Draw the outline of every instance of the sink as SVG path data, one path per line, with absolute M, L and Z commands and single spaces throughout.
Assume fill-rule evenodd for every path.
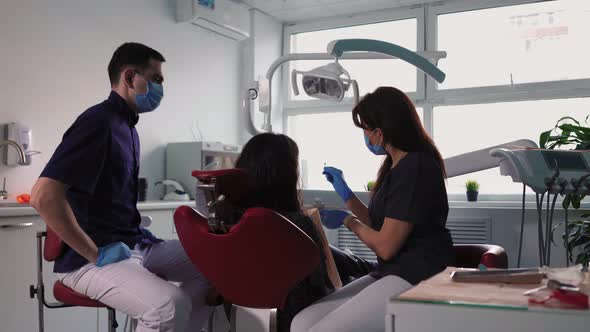
M 5 207 L 30 207 L 30 205 L 28 204 L 22 204 L 15 202 L 4 202 L 0 201 L 0 208 Z

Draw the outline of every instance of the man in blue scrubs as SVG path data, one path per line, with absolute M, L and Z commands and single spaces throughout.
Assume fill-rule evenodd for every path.
M 158 331 L 199 331 L 212 309 L 205 304 L 205 297 L 210 286 L 189 260 L 178 240 L 162 241 L 140 226 L 140 215 L 137 209 L 137 190 L 140 156 L 138 132 L 135 127 L 142 113 L 151 112 L 158 107 L 163 96 L 163 85 L 162 63 L 166 60 L 160 53 L 144 45 L 136 43 L 125 43 L 116 50 L 108 66 L 111 90 L 107 100 L 89 108 L 78 117 L 68 130 L 33 188 L 31 202 L 47 225 L 67 244 L 67 248 L 55 262 L 54 271 L 61 274 L 62 282 L 77 292 L 99 301 L 138 320 L 137 332 Z M 166 280 L 180 282 L 179 288 Z

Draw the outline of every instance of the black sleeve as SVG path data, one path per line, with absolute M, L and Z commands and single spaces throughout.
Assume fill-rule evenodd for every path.
M 66 131 L 61 142 L 41 174 L 41 177 L 48 177 L 90 194 L 94 192 L 96 185 L 101 173 L 107 154 L 110 133 L 108 125 L 103 119 L 97 119 L 90 117 L 84 117 L 76 120 L 74 124 Z
M 389 183 L 387 199 L 385 209 L 385 217 L 399 220 L 415 224 L 419 224 L 424 222 L 423 216 L 429 205 L 431 200 L 428 185 L 431 181 L 431 174 L 425 172 L 422 164 L 424 161 L 421 155 L 412 155 L 410 160 L 405 160 L 403 165 L 398 165 L 403 167 Z

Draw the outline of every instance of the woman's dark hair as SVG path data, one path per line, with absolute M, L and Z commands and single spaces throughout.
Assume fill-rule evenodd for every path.
M 375 91 L 364 96 L 352 111 L 353 121 L 357 127 L 368 130 L 381 129 L 384 139 L 384 144 L 389 144 L 398 149 L 408 152 L 426 152 L 431 154 L 438 163 L 444 177 L 446 177 L 443 159 L 436 146 L 423 127 L 414 105 L 407 95 L 398 89 L 391 87 L 379 87 Z M 393 162 L 391 156 L 387 155 L 379 171 L 377 180 L 371 192 L 376 192 L 382 184 L 384 177 L 391 167 Z
M 296 143 L 286 135 L 270 133 L 264 133 L 255 136 L 248 141 L 237 161 L 235 167 L 245 170 L 250 178 L 250 188 L 247 200 L 247 206 L 265 207 L 276 211 L 280 213 L 300 211 L 301 207 L 298 188 L 299 176 L 298 165 L 299 151 Z

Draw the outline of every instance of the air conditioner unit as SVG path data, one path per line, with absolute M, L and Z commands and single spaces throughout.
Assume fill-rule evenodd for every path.
M 250 34 L 250 20 L 249 7 L 235 0 L 215 0 L 212 8 L 199 4 L 199 0 L 176 0 L 176 22 L 189 22 L 195 25 L 217 33 L 234 40 L 240 41 L 249 38 Z

